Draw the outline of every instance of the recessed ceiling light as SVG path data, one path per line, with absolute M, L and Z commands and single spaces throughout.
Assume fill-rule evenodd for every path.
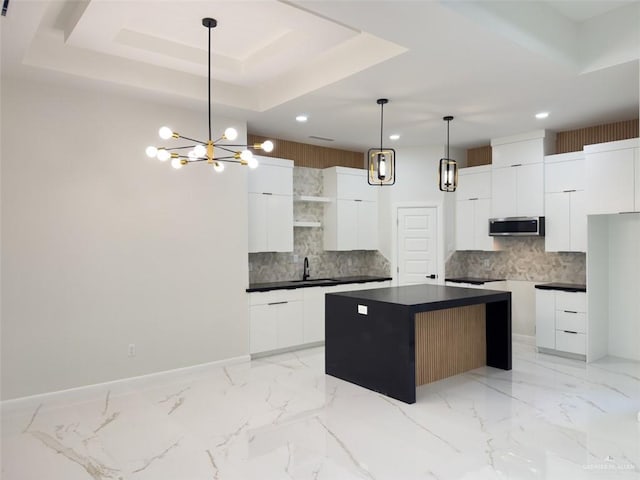
M 538 119 L 543 119 L 548 117 L 549 116 L 549 112 L 541 112 L 539 113 L 538 113 L 534 116 Z
M 400 136 L 399 134 L 393 134 L 389 136 L 389 139 L 392 140 L 397 140 L 401 137 Z
M 301 122 L 307 122 L 308 118 L 306 115 L 299 115 L 297 116 L 296 117 L 296 121 Z

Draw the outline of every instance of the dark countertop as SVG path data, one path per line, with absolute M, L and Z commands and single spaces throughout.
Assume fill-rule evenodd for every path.
M 456 283 L 467 283 L 471 284 L 482 285 L 485 283 L 501 281 L 505 281 L 505 278 L 489 278 L 467 277 L 452 277 L 450 278 L 445 278 L 445 281 Z
M 548 283 L 546 284 L 539 284 L 535 285 L 535 288 L 543 290 L 557 290 L 569 292 L 586 292 L 586 285 L 582 284 L 558 283 Z
M 273 290 L 292 289 L 313 287 L 320 286 L 330 286 L 354 283 L 363 283 L 387 281 L 391 280 L 391 277 L 367 276 L 348 276 L 346 277 L 339 277 L 316 279 L 310 279 L 306 281 L 299 280 L 264 283 L 256 283 L 250 284 L 246 291 L 249 292 L 261 292 Z
M 371 301 L 407 307 L 413 312 L 420 312 L 444 309 L 476 304 L 511 300 L 511 293 L 503 291 L 444 286 L 436 285 L 422 284 L 398 287 L 381 288 L 373 290 L 331 293 L 326 295 L 334 295 L 356 299 L 363 302 Z

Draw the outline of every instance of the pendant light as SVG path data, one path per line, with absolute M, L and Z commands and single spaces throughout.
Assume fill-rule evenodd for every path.
M 442 119 L 447 122 L 447 138 L 446 157 L 440 159 L 439 168 L 439 190 L 446 192 L 453 192 L 456 190 L 458 179 L 458 169 L 457 162 L 450 158 L 449 149 L 449 126 L 450 122 L 455 117 L 451 116 L 446 116 Z
M 369 185 L 389 186 L 395 184 L 395 150 L 383 148 L 383 114 L 384 105 L 388 103 L 388 99 L 381 98 L 377 100 L 377 104 L 381 106 L 380 139 L 380 148 L 368 149 L 368 181 Z
M 184 136 L 165 126 L 159 129 L 159 136 L 165 140 L 172 139 L 182 139 L 193 143 L 189 145 L 169 148 L 150 146 L 146 148 L 146 154 L 151 158 L 155 157 L 161 161 L 171 160 L 171 164 L 174 168 L 179 169 L 188 164 L 198 162 L 206 162 L 213 167 L 214 171 L 221 173 L 224 169 L 224 162 L 237 163 L 253 168 L 257 168 L 258 162 L 250 149 L 272 152 L 274 145 L 270 140 L 249 146 L 241 144 L 218 144 L 223 140 L 234 141 L 238 134 L 234 128 L 230 127 L 226 129 L 221 137 L 215 140 L 212 139 L 211 61 L 211 30 L 217 26 L 217 21 L 212 18 L 202 18 L 202 25 L 208 29 L 208 141 L 203 141 Z M 216 156 L 216 149 L 227 153 L 222 156 Z M 186 154 L 177 152 L 188 150 Z

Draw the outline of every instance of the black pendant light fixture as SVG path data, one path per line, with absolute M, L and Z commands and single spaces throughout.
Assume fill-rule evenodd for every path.
M 223 140 L 234 141 L 238 134 L 234 128 L 228 127 L 220 138 L 213 140 L 212 133 L 211 64 L 211 30 L 217 26 L 216 18 L 202 18 L 202 25 L 208 29 L 208 140 L 204 141 L 184 136 L 165 126 L 160 128 L 159 135 L 163 140 L 174 139 L 180 139 L 188 141 L 190 145 L 175 147 L 162 147 L 148 146 L 145 153 L 151 158 L 155 157 L 161 161 L 171 160 L 171 164 L 176 170 L 195 162 L 205 162 L 213 167 L 216 172 L 222 172 L 224 168 L 224 162 L 237 163 L 253 168 L 258 167 L 258 162 L 250 149 L 257 150 L 262 150 L 267 153 L 273 151 L 274 145 L 270 140 L 260 143 L 251 145 L 239 144 L 219 144 Z M 222 156 L 217 155 L 216 149 L 225 152 Z M 183 153 L 186 149 L 189 152 Z
M 388 103 L 388 99 L 382 98 L 377 100 L 377 104 L 381 106 L 380 139 L 380 148 L 368 149 L 368 181 L 369 185 L 389 186 L 395 184 L 395 150 L 383 148 L 383 114 L 384 105 Z
M 447 122 L 447 138 L 446 157 L 440 159 L 439 168 L 439 190 L 446 192 L 453 192 L 456 190 L 458 179 L 458 169 L 457 162 L 450 158 L 449 149 L 449 126 L 450 122 L 455 117 L 451 116 L 446 116 L 442 119 Z

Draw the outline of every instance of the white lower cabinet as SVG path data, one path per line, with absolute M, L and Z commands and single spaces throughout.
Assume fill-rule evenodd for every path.
M 587 322 L 586 307 L 586 292 L 570 292 L 558 290 L 550 290 L 536 289 L 536 343 L 538 348 L 554 351 L 582 355 L 586 355 Z
M 321 342 L 325 341 L 325 293 L 371 289 L 392 286 L 390 281 L 345 284 L 325 287 L 310 287 L 287 290 L 275 290 L 264 292 L 249 292 L 250 328 L 250 354 L 257 354 Z
M 303 298 L 301 290 L 281 290 L 268 292 L 254 292 L 250 294 L 250 353 L 257 353 L 291 347 L 303 343 Z

